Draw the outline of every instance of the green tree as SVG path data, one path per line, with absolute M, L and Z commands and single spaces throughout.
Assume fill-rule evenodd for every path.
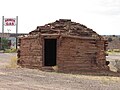
M 1 39 L 2 45 L 2 49 L 4 50 L 9 48 L 9 44 L 8 46 L 9 40 L 7 38 L 3 38 Z

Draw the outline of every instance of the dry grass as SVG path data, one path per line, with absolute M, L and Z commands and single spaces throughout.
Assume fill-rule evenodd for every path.
M 105 52 L 109 55 L 113 55 L 120 54 L 120 49 L 112 49 L 114 50 L 109 50 Z
M 59 71 L 58 70 L 58 66 L 54 66 L 52 67 L 55 72 Z
M 12 57 L 10 60 L 9 66 L 8 64 L 6 67 L 7 68 L 17 68 L 18 67 L 17 62 L 17 57 Z

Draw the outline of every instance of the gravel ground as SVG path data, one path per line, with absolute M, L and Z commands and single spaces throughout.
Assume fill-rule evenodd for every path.
M 10 58 L 12 58 L 12 57 L 17 55 L 15 54 L 6 54 L 0 53 L 0 90 L 120 90 L 120 77 L 110 76 L 99 76 L 85 75 L 81 75 L 75 74 L 77 75 L 71 74 L 67 74 L 51 72 L 45 72 L 38 70 L 34 69 L 18 68 L 6 68 L 5 64 L 6 65 L 8 65 L 10 62 Z

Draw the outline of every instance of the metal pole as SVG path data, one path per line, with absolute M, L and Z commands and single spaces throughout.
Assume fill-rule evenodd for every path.
M 3 44 L 2 40 L 4 37 L 4 16 L 2 16 L 2 30 L 1 43 L 1 49 L 3 49 Z
M 18 16 L 16 16 L 16 50 L 17 48 L 18 43 L 17 45 L 18 41 L 17 39 L 19 38 L 17 38 L 18 36 Z

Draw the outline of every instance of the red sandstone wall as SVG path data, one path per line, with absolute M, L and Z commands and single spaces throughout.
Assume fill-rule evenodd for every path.
M 69 71 L 67 72 L 74 71 L 82 71 L 86 70 L 87 71 L 101 70 L 108 70 L 108 66 L 104 65 L 106 64 L 105 53 L 104 48 L 105 50 L 105 42 L 103 41 L 97 41 L 93 39 L 83 39 L 67 37 L 63 37 L 60 39 L 58 39 L 57 48 L 57 61 L 58 71 Z M 42 39 L 38 37 L 33 37 L 34 36 L 30 37 L 25 37 L 21 38 L 20 49 L 20 56 L 19 61 L 20 59 L 19 65 L 23 66 L 21 67 L 35 68 L 42 69 L 44 61 L 43 56 L 43 41 Z
M 105 54 L 106 48 L 106 41 L 102 40 L 101 41 L 97 41 L 96 45 L 97 43 L 96 47 L 97 45 L 98 50 L 97 55 L 97 60 L 98 66 L 102 69 L 109 69 L 109 67 L 105 65 L 106 63 L 106 52 Z
M 102 45 L 101 44 L 97 46 L 96 44 L 97 44 L 95 40 L 83 40 L 71 38 L 63 38 L 61 41 L 61 43 L 59 47 L 58 46 L 57 58 L 58 56 L 57 60 L 58 59 L 57 63 L 59 71 L 72 71 L 91 70 L 89 71 L 93 70 L 98 69 L 96 70 L 101 69 L 106 69 L 106 67 L 103 66 L 106 66 L 105 63 L 105 55 L 103 55 L 103 50 L 104 46 L 103 46 L 105 44 L 101 43 L 104 44 Z M 100 56 L 98 58 L 98 55 L 102 55 Z M 102 68 L 100 67 L 104 67 L 105 68 Z
M 19 57 L 20 63 L 19 64 L 23 67 L 35 68 L 39 68 L 42 67 L 42 44 L 41 46 L 39 38 L 33 37 L 29 38 L 27 37 L 23 37 L 22 39 L 21 37 L 20 50 L 20 59 Z

